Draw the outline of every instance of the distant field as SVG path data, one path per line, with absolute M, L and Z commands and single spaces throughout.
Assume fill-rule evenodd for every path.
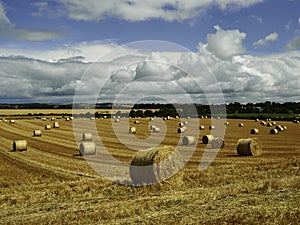
M 0 116 L 9 116 L 16 115 L 14 116 L 23 115 L 27 115 L 32 114 L 30 115 L 39 114 L 43 114 L 47 115 L 52 114 L 60 115 L 65 114 L 72 114 L 72 109 L 0 109 Z M 108 114 L 112 112 L 112 110 L 108 109 L 76 109 L 74 110 L 75 114 L 81 114 L 92 113 L 97 112 L 105 114 Z M 128 112 L 128 110 L 119 110 L 122 112 Z M 114 110 L 114 112 L 120 111 L 118 110 Z
M 45 123 L 50 125 L 51 121 L 31 120 L 19 120 L 12 124 L 0 121 L 0 224 L 248 224 L 300 224 L 300 218 L 300 124 L 277 121 L 277 124 L 286 125 L 288 129 L 276 135 L 269 135 L 270 127 L 263 126 L 253 120 L 229 119 L 225 137 L 225 148 L 220 150 L 214 162 L 205 170 L 201 172 L 197 170 L 206 146 L 201 143 L 202 136 L 211 133 L 207 128 L 211 123 L 211 119 L 201 119 L 200 124 L 205 126 L 205 130 L 201 131 L 195 152 L 183 170 L 183 182 L 177 182 L 171 179 L 161 184 L 142 187 L 129 187 L 113 183 L 102 177 L 93 170 L 79 153 L 78 147 L 74 139 L 72 122 L 59 120 L 60 128 L 47 131 L 43 130 Z M 96 122 L 96 126 L 102 141 L 113 156 L 126 163 L 130 163 L 135 151 L 129 149 L 121 143 L 115 135 L 110 120 L 101 119 L 92 121 L 85 119 L 78 120 L 80 126 L 86 126 Z M 260 139 L 263 145 L 263 155 L 254 157 L 238 157 L 236 151 L 236 144 L 239 138 L 255 137 Z M 176 133 L 179 119 L 166 120 L 166 135 L 162 143 L 177 146 L 181 134 Z M 149 119 L 140 119 L 140 124 L 135 125 L 138 130 L 136 137 L 141 140 L 146 140 L 151 134 L 149 130 Z M 12 152 L 12 141 L 25 138 L 28 142 L 28 150 L 24 152 Z M 119 130 L 124 137 L 128 136 L 128 121 L 122 118 L 117 125 Z M 36 129 L 42 129 L 42 137 L 33 137 L 31 132 Z M 192 135 L 189 131 L 189 126 L 199 122 L 194 119 L 188 119 L 187 134 Z M 250 128 L 258 128 L 261 133 L 254 135 L 250 134 Z M 162 122 L 162 118 L 156 118 L 153 122 L 158 121 Z M 239 123 L 243 123 L 245 127 L 239 127 Z M 133 125 L 134 119 L 130 119 L 130 124 Z

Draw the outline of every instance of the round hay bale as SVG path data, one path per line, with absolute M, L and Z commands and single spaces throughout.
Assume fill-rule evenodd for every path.
M 53 124 L 53 128 L 59 128 L 59 123 L 58 122 L 54 122 Z
M 42 136 L 42 134 L 41 130 L 34 130 L 33 132 L 33 136 L 38 137 Z
M 276 129 L 280 132 L 285 130 L 283 126 L 279 125 L 278 125 L 274 128 Z
M 129 130 L 129 134 L 136 134 L 136 129 L 137 131 L 136 127 L 130 127 Z
M 183 122 L 185 126 L 186 125 L 189 123 L 186 121 Z
M 203 144 L 207 144 L 211 143 L 214 138 L 214 136 L 212 135 L 204 135 L 202 138 L 202 142 Z
M 266 122 L 262 121 L 259 123 L 263 126 L 267 125 L 266 124 Z
M 135 122 L 134 120 L 134 124 L 139 124 L 139 121 L 137 119 Z
M 183 133 L 188 129 L 185 127 L 181 127 L 177 129 L 177 133 Z
M 274 125 L 272 123 L 268 123 L 267 125 L 268 127 L 272 127 Z
M 283 126 L 284 130 L 287 130 L 287 126 Z
M 46 118 L 41 118 L 42 121 L 46 121 Z
M 239 127 L 244 127 L 244 124 L 243 123 L 239 123 Z
M 139 186 L 140 185 L 144 185 L 151 184 L 159 182 L 168 177 L 174 174 L 174 171 L 179 171 L 183 164 L 182 158 L 179 152 L 176 152 L 174 147 L 170 146 L 159 146 L 148 150 L 139 151 L 134 155 L 131 161 L 130 174 L 131 178 L 135 185 Z M 180 172 L 170 179 L 177 181 L 182 180 L 183 173 Z
M 205 119 L 209 118 L 207 117 L 209 116 L 205 116 Z
M 255 119 L 256 122 L 259 122 L 259 119 Z
M 152 117 L 150 117 L 150 121 L 153 121 L 155 119 Z
M 74 119 L 73 115 L 71 118 L 70 116 L 70 120 L 74 120 Z
M 82 136 L 82 141 L 92 141 L 92 134 L 90 133 L 83 133 Z
M 211 145 L 213 149 L 218 149 L 223 148 L 225 147 L 225 143 L 223 139 L 219 137 L 215 137 L 211 142 Z
M 182 144 L 185 145 L 195 145 L 196 142 L 194 137 L 192 136 L 184 136 L 182 139 Z
M 205 126 L 201 125 L 199 126 L 199 130 L 204 130 L 205 128 Z
M 186 119 L 190 119 L 192 117 L 188 116 Z
M 259 130 L 256 128 L 252 128 L 254 129 L 251 129 L 250 133 L 253 134 L 259 134 Z
M 160 133 L 160 128 L 158 127 L 154 127 L 152 131 L 154 133 Z
M 254 138 L 249 138 L 247 139 L 240 139 L 238 142 L 237 147 L 237 151 L 238 155 L 243 156 L 257 156 L 262 154 L 262 146 L 259 140 L 260 139 Z
M 15 120 L 10 120 L 11 125 L 12 124 L 15 123 Z
M 272 125 L 276 125 L 277 124 L 274 120 L 272 123 Z
M 227 120 L 225 123 L 224 121 L 224 125 L 227 125 L 225 126 L 229 125 L 229 123 Z
M 65 117 L 65 121 L 70 121 L 70 118 L 68 116 L 66 119 Z
M 165 117 L 162 119 L 165 121 L 168 119 Z
M 210 127 L 209 125 L 209 130 L 215 130 L 215 126 L 211 125 Z
M 45 125 L 45 130 L 51 130 L 51 125 Z
M 17 140 L 13 142 L 13 151 L 26 151 L 27 149 L 27 141 L 25 140 Z
M 179 127 L 183 127 L 185 125 L 182 121 L 180 124 L 179 122 Z
M 149 128 L 150 132 L 151 131 L 157 126 L 153 125 L 150 125 Z
M 116 118 L 115 117 L 114 122 L 120 122 L 120 120 Z
M 80 154 L 83 155 L 95 155 L 96 153 L 96 147 L 94 143 L 95 142 L 82 142 L 80 145 Z
M 51 121 L 54 121 L 56 119 L 53 117 L 52 116 Z
M 278 134 L 279 131 L 276 129 L 271 129 L 270 132 L 270 134 Z

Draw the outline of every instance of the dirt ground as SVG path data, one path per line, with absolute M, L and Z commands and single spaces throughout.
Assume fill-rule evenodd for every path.
M 211 133 L 208 127 L 211 123 L 211 119 L 182 119 L 188 122 L 186 135 L 194 135 L 188 131 L 192 125 L 204 125 L 205 129 L 199 133 L 195 150 L 191 147 L 192 156 L 181 172 L 183 174 L 179 182 L 176 176 L 158 184 L 139 187 L 127 186 L 112 182 L 98 174 L 80 154 L 74 135 L 81 135 L 78 130 L 74 132 L 72 125 L 73 121 L 58 120 L 61 128 L 45 131 L 44 126 L 54 121 L 28 120 L 16 120 L 14 124 L 0 120 L 0 224 L 300 224 L 300 124 L 276 121 L 277 124 L 288 126 L 286 130 L 272 136 L 269 131 L 276 126 L 268 127 L 252 120 L 229 120 L 224 139 L 225 147 L 219 150 L 215 159 L 205 170 L 199 172 L 199 164 L 204 154 L 207 145 L 201 143 L 202 136 Z M 131 149 L 119 140 L 115 133 L 115 128 L 122 137 L 128 137 L 128 120 L 121 118 L 119 123 L 113 127 L 110 119 L 89 120 L 83 119 L 75 121 L 78 127 L 85 127 L 95 123 L 99 135 L 104 145 L 115 158 L 126 163 L 130 162 L 136 151 Z M 139 119 L 140 124 L 135 124 L 132 118 L 129 124 L 138 128 L 135 137 L 144 142 L 147 148 L 147 140 L 153 135 L 157 140 L 163 136 L 161 145 L 177 146 L 181 137 L 177 132 L 179 119 L 164 121 L 159 117 L 153 120 L 167 125 L 157 134 L 149 132 L 149 119 Z M 259 138 L 263 147 L 263 154 L 259 156 L 237 156 L 237 143 L 239 138 Z M 12 142 L 24 138 L 28 143 L 28 151 L 12 152 Z M 32 137 L 35 129 L 42 130 L 42 137 Z M 250 134 L 250 128 L 259 128 L 259 134 Z M 239 123 L 243 123 L 244 127 L 239 127 Z M 98 158 L 99 162 L 106 159 Z

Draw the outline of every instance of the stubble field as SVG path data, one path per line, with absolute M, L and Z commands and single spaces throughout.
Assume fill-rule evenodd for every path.
M 183 177 L 181 182 L 176 182 L 175 178 L 155 185 L 140 187 L 124 186 L 107 180 L 94 171 L 80 154 L 75 140 L 71 121 L 58 120 L 60 129 L 44 130 L 45 124 L 52 124 L 52 121 L 31 120 L 18 120 L 13 124 L 0 121 L 0 224 L 300 224 L 300 126 L 290 122 L 275 121 L 279 124 L 285 125 L 288 129 L 276 135 L 269 134 L 270 128 L 251 120 L 226 120 L 230 123 L 226 128 L 225 147 L 219 150 L 217 157 L 205 171 L 199 171 L 199 164 L 204 151 L 207 146 L 201 143 L 202 136 L 210 133 L 208 127 L 211 123 L 211 119 L 200 119 L 200 124 L 205 126 L 205 130 L 201 131 L 195 151 L 186 166 L 182 169 Z M 121 161 L 129 163 L 135 152 L 121 143 L 113 132 L 111 119 L 90 120 L 82 119 L 77 121 L 79 125 L 84 127 L 95 122 L 101 139 L 111 154 Z M 263 154 L 255 157 L 237 157 L 236 146 L 239 138 L 257 137 L 263 145 Z M 179 119 L 166 120 L 166 134 L 161 144 L 177 146 L 180 139 L 177 130 Z M 154 134 L 149 133 L 149 119 L 139 119 L 137 138 L 144 140 Z M 27 151 L 19 152 L 12 152 L 12 141 L 26 138 L 28 145 Z M 33 137 L 32 132 L 36 129 L 42 129 L 42 137 Z M 120 119 L 120 130 L 128 125 L 127 119 Z M 250 134 L 250 128 L 258 128 L 261 133 L 254 135 Z M 188 125 L 199 122 L 194 119 L 188 119 Z M 243 123 L 245 127 L 239 127 L 238 123 Z M 129 135 L 124 128 L 124 136 Z M 160 117 L 154 119 L 163 121 Z M 129 122 L 133 124 L 133 119 Z

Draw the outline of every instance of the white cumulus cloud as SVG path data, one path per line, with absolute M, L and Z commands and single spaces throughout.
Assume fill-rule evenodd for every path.
M 131 0 L 127 1 L 111 0 L 104 0 L 100 1 L 96 0 L 87 0 L 83 1 L 79 0 L 59 0 L 67 9 L 69 17 L 76 20 L 94 20 L 98 21 L 106 17 L 116 17 L 130 21 L 140 21 L 152 19 L 163 19 L 169 21 L 180 21 L 193 18 L 201 14 L 208 6 L 216 5 L 223 10 L 229 9 L 233 6 L 236 8 L 244 8 L 259 3 L 263 2 L 263 0 L 246 0 L 242 1 L 236 0 L 207 0 L 203 1 L 195 0 L 189 0 L 185 1 L 177 0 Z
M 290 41 L 289 42 L 286 47 L 288 49 L 295 49 L 300 48 L 300 37 L 296 37 L 294 38 Z
M 225 59 L 232 57 L 232 56 L 241 54 L 245 52 L 245 49 L 242 43 L 245 38 L 246 38 L 246 34 L 237 30 L 224 30 L 220 27 L 218 26 L 214 26 L 215 30 L 216 28 L 216 33 L 207 35 L 207 43 L 206 48 L 210 51 L 216 56 L 220 58 Z
M 268 35 L 264 38 L 257 41 L 253 43 L 253 46 L 263 46 L 270 42 L 274 42 L 274 41 L 278 40 L 278 33 L 274 32 L 275 33 L 272 33 Z

